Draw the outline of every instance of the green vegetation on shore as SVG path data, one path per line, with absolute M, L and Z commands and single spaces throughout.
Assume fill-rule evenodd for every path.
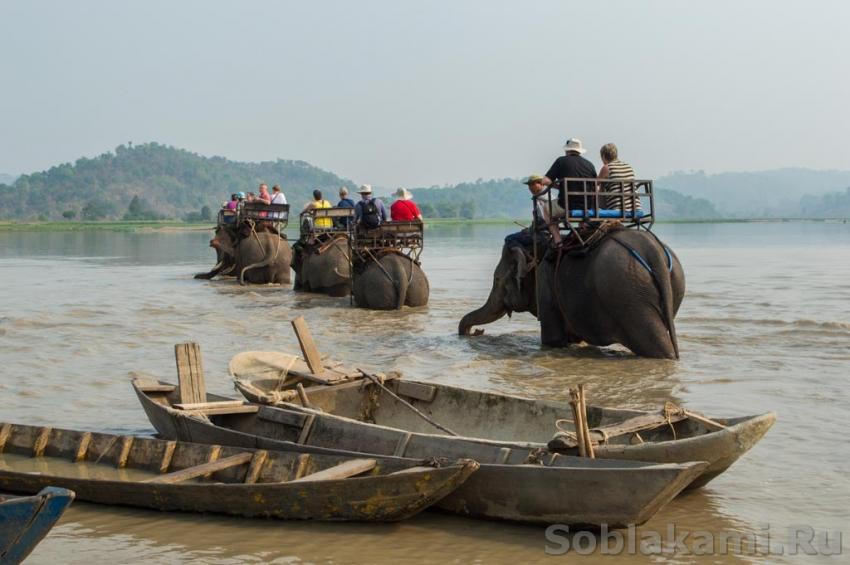
M 355 183 L 301 161 L 281 160 L 253 163 L 231 161 L 222 157 L 207 157 L 154 142 L 141 145 L 122 145 L 95 158 L 83 158 L 36 173 L 20 176 L 9 185 L 0 183 L 0 221 L 48 222 L 47 227 L 26 229 L 142 229 L 135 223 L 104 224 L 91 222 L 142 222 L 141 227 L 184 227 L 183 222 L 213 222 L 220 205 L 233 193 L 255 191 L 259 183 L 280 184 L 294 212 L 300 210 L 317 187 L 335 204 L 340 185 L 353 189 Z M 655 182 L 655 214 L 659 221 L 696 221 L 728 219 L 799 217 L 804 218 L 850 218 L 850 189 L 828 192 L 829 187 L 839 187 L 850 178 L 850 172 L 789 170 L 711 175 L 700 173 L 675 173 Z M 410 187 L 425 218 L 461 222 L 531 216 L 530 195 L 518 179 L 502 178 L 459 183 L 451 186 Z M 794 200 L 808 186 L 819 193 Z M 393 189 L 376 187 L 376 195 L 387 194 Z M 52 226 L 49 222 L 67 222 L 67 227 Z M 393 197 L 381 197 L 388 204 Z

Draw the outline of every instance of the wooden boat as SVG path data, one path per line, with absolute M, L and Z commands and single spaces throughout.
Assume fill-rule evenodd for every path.
M 73 491 L 50 486 L 44 488 L 34 496 L 17 496 L 4 493 L 0 495 L 0 563 L 21 563 L 53 527 L 73 500 L 75 495 Z
M 22 493 L 35 493 L 49 484 L 73 489 L 80 500 L 98 503 L 133 506 L 170 511 L 210 512 L 251 517 L 341 521 L 396 521 L 412 516 L 434 503 L 464 482 L 479 466 L 469 460 L 438 467 L 427 467 L 402 460 L 378 460 L 371 458 L 277 452 L 170 441 L 147 437 L 125 436 L 5 423 L 0 425 L 0 490 Z
M 543 449 L 569 455 L 578 454 L 571 421 L 566 426 L 568 432 L 556 434 L 555 422 L 563 426 L 563 419 L 572 419 L 571 406 L 567 403 L 476 391 L 442 384 L 394 379 L 385 381 L 384 385 L 392 394 L 368 379 L 326 387 L 315 386 L 304 389 L 306 400 L 315 410 L 308 409 L 294 390 L 278 390 L 280 380 L 267 378 L 249 379 L 236 379 L 236 388 L 250 401 L 262 404 L 272 404 L 312 414 L 324 420 L 323 427 L 332 435 L 332 429 L 354 427 L 362 437 L 369 428 L 377 438 L 402 433 L 410 434 L 413 445 L 428 444 L 433 453 L 447 455 L 463 452 L 483 463 L 493 462 L 474 448 L 450 449 L 447 444 L 475 444 L 524 450 Z M 724 471 L 760 440 L 775 422 L 775 413 L 724 419 L 709 419 L 673 406 L 656 413 L 588 406 L 587 415 L 596 457 L 664 463 L 682 463 L 690 461 L 705 461 L 710 464 L 688 487 L 701 487 Z M 394 446 L 383 443 L 370 443 L 373 453 L 394 453 Z M 451 437 L 412 410 L 411 406 L 441 426 L 459 435 Z M 418 452 L 408 445 L 407 450 L 396 454 Z
M 178 391 L 175 385 L 144 379 L 135 379 L 132 385 L 150 421 L 162 436 L 190 441 L 274 450 L 323 452 L 368 453 L 378 461 L 403 461 L 415 466 L 418 459 L 439 456 L 454 457 L 453 452 L 487 461 L 459 488 L 438 502 L 437 507 L 465 515 L 528 522 L 617 527 L 644 523 L 705 469 L 705 463 L 662 464 L 581 458 L 550 453 L 537 449 L 515 448 L 479 442 L 445 442 L 442 437 L 418 434 L 351 421 L 353 425 L 341 425 L 338 417 L 314 411 L 309 412 L 254 404 L 245 406 L 238 412 L 218 413 L 214 411 L 198 412 L 177 408 Z M 208 403 L 224 403 L 231 399 L 206 393 Z

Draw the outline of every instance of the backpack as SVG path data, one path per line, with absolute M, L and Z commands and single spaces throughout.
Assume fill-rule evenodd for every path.
M 379 227 L 381 222 L 380 214 L 374 198 L 372 198 L 364 203 L 362 207 L 362 212 L 361 221 L 364 227 L 371 229 Z

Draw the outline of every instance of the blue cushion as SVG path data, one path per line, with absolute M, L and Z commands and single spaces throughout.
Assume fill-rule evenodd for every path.
M 621 210 L 611 209 L 599 209 L 599 217 L 604 218 L 619 218 L 623 217 Z M 580 209 L 574 209 L 570 211 L 570 217 L 577 218 L 581 218 L 585 217 L 585 211 Z M 634 217 L 640 218 L 644 216 L 645 212 L 642 210 L 638 210 L 634 213 Z M 587 217 L 595 217 L 595 209 L 587 209 Z M 633 217 L 633 211 L 625 211 L 625 217 L 629 218 Z

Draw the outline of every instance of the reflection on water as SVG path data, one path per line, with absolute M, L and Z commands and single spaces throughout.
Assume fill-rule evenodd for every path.
M 423 264 L 433 289 L 428 307 L 396 313 L 354 310 L 347 299 L 295 293 L 287 286 L 240 287 L 232 282 L 192 280 L 192 274 L 210 269 L 214 261 L 207 232 L 143 233 L 0 233 L 0 359 L 2 363 L 0 420 L 127 433 L 152 431 L 129 388 L 129 374 L 143 373 L 174 380 L 173 343 L 190 340 L 201 342 L 210 391 L 233 395 L 226 371 L 227 360 L 242 349 L 298 351 L 288 321 L 304 314 L 321 350 L 368 370 L 400 369 L 413 378 L 563 400 L 570 385 L 587 382 L 591 403 L 650 409 L 670 399 L 719 417 L 777 410 L 779 423 L 750 454 L 703 490 L 677 499 L 646 526 L 662 530 L 672 521 L 685 530 L 744 531 L 806 523 L 820 529 L 844 527 L 850 505 L 850 455 L 842 424 L 848 397 L 845 375 L 850 353 L 850 227 L 843 223 L 660 225 L 656 230 L 677 252 L 687 273 L 688 291 L 677 321 L 682 361 L 639 360 L 617 348 L 540 350 L 535 319 L 521 313 L 488 326 L 485 336 L 464 339 L 455 335 L 459 318 L 485 300 L 504 234 L 519 228 L 511 225 L 442 226 L 428 229 Z M 192 559 L 208 562 L 402 562 L 543 561 L 543 528 L 467 520 L 432 512 L 405 523 L 385 526 L 300 524 L 114 509 L 77 503 L 28 562 L 172 562 Z M 776 562 L 777 557 L 746 560 Z

